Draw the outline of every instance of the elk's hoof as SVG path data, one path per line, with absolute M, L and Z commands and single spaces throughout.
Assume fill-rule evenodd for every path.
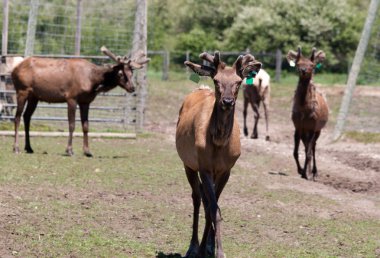
M 20 147 L 15 147 L 14 146 L 13 151 L 15 154 L 19 154 L 20 153 L 19 148 Z
M 198 257 L 198 247 L 194 246 L 191 246 L 188 250 L 185 256 L 183 257 L 188 258 L 194 258 Z
M 73 150 L 71 149 L 67 149 L 66 152 L 67 156 L 73 156 L 74 154 Z
M 257 139 L 258 137 L 257 133 L 256 135 L 251 135 L 251 139 Z
M 33 149 L 29 147 L 26 147 L 25 149 L 26 153 L 30 154 L 34 153 Z
M 265 140 L 266 138 L 266 141 L 270 141 L 270 136 L 266 136 Z
M 248 129 L 246 128 L 244 128 L 244 135 L 247 136 L 248 136 Z
M 92 153 L 88 151 L 85 151 L 84 154 L 86 157 L 93 157 Z
M 220 250 L 217 254 L 216 258 L 226 258 L 226 255 L 221 251 Z

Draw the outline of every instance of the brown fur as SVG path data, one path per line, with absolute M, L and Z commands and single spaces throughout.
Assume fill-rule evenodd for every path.
M 191 242 L 186 256 L 206 257 L 206 247 L 210 255 L 214 254 L 215 235 L 216 237 L 217 249 L 216 258 L 224 257 L 221 241 L 221 233 L 220 228 L 221 216 L 218 204 L 219 197 L 229 178 L 231 170 L 240 155 L 240 132 L 238 123 L 234 115 L 235 111 L 235 103 L 243 76 L 241 72 L 241 57 L 238 58 L 233 67 L 229 67 L 219 60 L 219 53 L 215 52 L 215 57 L 202 54 L 201 58 L 214 62 L 215 68 L 207 67 L 188 62 L 184 63 L 195 72 L 212 78 L 215 85 L 215 92 L 208 89 L 198 89 L 186 97 L 180 110 L 176 134 L 176 146 L 178 154 L 183 162 L 188 180 L 192 188 L 192 194 L 194 210 L 193 217 L 193 230 Z M 199 210 L 202 199 L 205 209 L 206 223 L 201 243 L 199 246 L 198 231 Z M 255 69 L 260 69 L 261 64 L 256 62 Z
M 92 156 L 89 150 L 88 143 L 88 116 L 89 106 L 99 92 L 104 91 L 108 91 L 119 85 L 129 92 L 134 92 L 134 87 L 132 81 L 132 67 L 129 62 L 122 62 L 104 48 L 104 53 L 119 63 L 113 66 L 103 67 L 95 65 L 83 59 L 58 59 L 31 57 L 26 59 L 13 70 L 12 74 L 12 78 L 17 94 L 17 109 L 15 119 L 15 133 L 14 152 L 19 153 L 18 138 L 18 129 L 20 122 L 20 118 L 27 101 L 27 106 L 24 113 L 25 133 L 25 150 L 29 153 L 34 153 L 30 145 L 29 134 L 30 119 L 39 101 L 53 102 L 57 103 L 62 102 L 68 102 L 69 140 L 66 151 L 68 155 L 72 155 L 72 137 L 75 126 L 75 113 L 77 104 L 79 105 L 83 132 L 84 136 L 83 141 L 83 150 L 86 156 Z
M 295 93 L 292 112 L 292 120 L 295 127 L 294 139 L 295 143 L 293 154 L 297 165 L 298 172 L 303 178 L 308 179 L 308 174 L 312 174 L 313 180 L 317 175 L 317 170 L 315 154 L 316 143 L 320 135 L 320 133 L 328 121 L 328 108 L 327 103 L 323 95 L 317 90 L 315 85 L 312 80 L 314 68 L 316 64 L 322 62 L 325 58 L 325 54 L 321 51 L 316 53 L 314 48 L 310 59 L 303 57 L 299 48 L 297 53 L 293 51 L 289 51 L 288 56 L 288 60 L 294 60 L 299 74 L 299 81 Z M 298 158 L 298 150 L 300 141 L 301 139 L 305 147 L 305 161 L 304 168 L 301 167 Z M 313 170 L 311 171 L 311 158 L 313 158 Z

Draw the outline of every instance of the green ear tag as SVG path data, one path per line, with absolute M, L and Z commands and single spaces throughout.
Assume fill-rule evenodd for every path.
M 320 63 L 319 62 L 316 66 L 317 71 L 318 70 L 322 68 L 322 64 Z
M 192 73 L 189 78 L 190 80 L 196 83 L 198 83 L 200 80 L 200 76 L 198 74 L 194 73 Z
M 249 85 L 253 85 L 254 77 L 247 77 L 246 80 L 246 84 Z

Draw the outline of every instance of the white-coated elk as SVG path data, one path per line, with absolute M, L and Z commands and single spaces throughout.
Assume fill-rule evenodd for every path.
M 252 78 L 253 75 L 243 74 L 246 78 L 243 82 L 244 110 L 243 108 L 244 127 L 243 130 L 245 136 L 248 136 L 248 130 L 246 121 L 248 104 L 250 104 L 254 112 L 254 125 L 253 130 L 251 136 L 252 139 L 258 139 L 258 130 L 257 128 L 260 115 L 259 109 L 261 101 L 263 104 L 266 126 L 266 140 L 269 141 L 270 140 L 269 131 L 269 127 L 268 123 L 269 115 L 270 93 L 270 76 L 264 69 L 260 69 L 255 78 Z M 250 63 L 255 61 L 254 57 L 249 54 L 244 56 L 242 63 L 243 67 L 246 67 L 250 65 Z M 253 83 L 248 83 L 249 79 L 253 80 Z
M 217 248 L 216 253 L 217 258 L 224 257 L 221 239 L 221 217 L 218 200 L 229 178 L 231 170 L 240 155 L 240 131 L 238 123 L 235 117 L 235 105 L 239 89 L 243 79 L 242 62 L 242 56 L 238 57 L 231 68 L 221 61 L 219 52 L 215 52 L 214 56 L 206 53 L 201 54 L 200 57 L 214 65 L 213 67 L 195 64 L 186 60 L 185 65 L 199 75 L 212 77 L 215 87 L 215 91 L 205 88 L 199 88 L 186 97 L 179 112 L 176 134 L 176 145 L 177 151 L 184 165 L 187 178 L 191 186 L 194 210 L 193 217 L 193 227 L 190 245 L 185 257 L 205 257 L 214 255 L 215 249 L 215 239 Z M 205 210 L 205 217 L 206 221 L 201 243 L 199 245 L 198 232 L 199 211 L 202 200 Z M 258 72 L 262 64 L 256 61 L 250 68 Z
M 292 120 L 295 127 L 294 140 L 294 150 L 293 155 L 297 165 L 298 173 L 306 180 L 311 173 L 314 180 L 317 175 L 317 170 L 315 154 L 316 144 L 321 132 L 328 120 L 328 108 L 326 100 L 322 94 L 317 90 L 316 85 L 312 82 L 315 66 L 325 60 L 325 53 L 322 51 L 317 51 L 313 48 L 310 58 L 307 58 L 302 55 L 300 46 L 297 51 L 289 51 L 287 57 L 289 63 L 294 64 L 299 74 L 299 79 L 295 93 L 293 102 L 292 115 Z M 303 169 L 300 165 L 298 154 L 300 141 L 301 139 L 305 147 L 305 161 Z M 311 159 L 313 159 L 313 167 L 311 172 Z
M 133 70 L 142 68 L 149 60 L 145 58 L 145 53 L 138 53 L 132 58 L 126 56 L 122 57 L 116 55 L 109 51 L 106 47 L 102 47 L 101 51 L 117 63 L 111 66 L 98 66 L 83 59 L 57 59 L 34 57 L 27 58 L 14 69 L 12 73 L 12 78 L 17 94 L 17 108 L 15 118 L 15 131 L 14 152 L 19 153 L 19 140 L 18 131 L 21 115 L 27 102 L 26 109 L 24 113 L 25 135 L 25 150 L 29 153 L 33 153 L 30 143 L 29 134 L 30 120 L 32 115 L 36 108 L 39 101 L 44 101 L 52 103 L 66 102 L 68 106 L 69 136 L 66 152 L 69 155 L 73 155 L 72 144 L 73 133 L 75 128 L 75 114 L 77 105 L 79 105 L 83 134 L 83 150 L 85 155 L 91 157 L 92 155 L 89 149 L 88 142 L 88 133 L 89 129 L 88 120 L 88 115 L 90 103 L 94 100 L 98 93 L 108 91 L 119 85 L 128 92 L 134 92 L 134 86 L 132 80 Z

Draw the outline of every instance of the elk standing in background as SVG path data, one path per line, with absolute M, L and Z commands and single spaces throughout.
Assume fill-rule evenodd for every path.
M 249 74 L 243 74 L 246 78 L 243 83 L 244 97 L 244 108 L 243 112 L 244 122 L 244 135 L 248 137 L 248 129 L 246 123 L 247 110 L 248 104 L 251 104 L 252 108 L 254 112 L 254 125 L 251 137 L 253 139 L 258 139 L 258 132 L 257 127 L 260 116 L 259 110 L 260 104 L 262 101 L 264 110 L 266 125 L 266 140 L 269 141 L 270 139 L 269 133 L 268 116 L 270 97 L 270 77 L 268 73 L 261 68 L 255 78 L 253 78 L 253 84 L 248 84 L 249 78 L 252 78 Z M 250 63 L 254 62 L 255 60 L 253 56 L 249 54 L 244 56 L 242 63 L 243 67 L 249 67 Z
M 192 189 L 192 196 L 194 209 L 193 218 L 193 229 L 191 241 L 186 257 L 192 256 L 207 257 L 206 252 L 209 251 L 209 255 L 214 255 L 215 237 L 217 246 L 217 258 L 225 257 L 223 252 L 221 238 L 221 216 L 218 201 L 221 193 L 229 178 L 231 170 L 240 155 L 240 131 L 238 123 L 235 117 L 235 104 L 239 89 L 243 79 L 242 68 L 242 55 L 237 59 L 232 67 L 227 67 L 225 63 L 221 61 L 219 52 L 215 52 L 214 56 L 204 53 L 199 57 L 213 64 L 215 68 L 186 61 L 185 65 L 201 76 L 208 76 L 212 78 L 215 86 L 215 93 L 207 88 L 199 88 L 186 97 L 179 112 L 176 134 L 176 147 L 179 155 L 184 164 L 186 174 Z M 206 222 L 202 240 L 199 246 L 198 233 L 199 210 L 202 199 L 204 205 Z M 250 68 L 258 72 L 262 64 L 256 61 Z
M 25 150 L 29 153 L 33 153 L 30 143 L 29 134 L 30 119 L 40 100 L 52 103 L 56 103 L 67 102 L 68 108 L 69 134 L 68 144 L 66 150 L 67 155 L 73 155 L 72 144 L 73 133 L 75 128 L 75 115 L 77 104 L 79 105 L 83 134 L 83 150 L 85 155 L 91 157 L 92 155 L 89 149 L 88 142 L 88 119 L 89 105 L 95 98 L 99 92 L 105 92 L 115 88 L 118 84 L 128 92 L 134 92 L 134 87 L 132 81 L 132 76 L 133 70 L 142 68 L 145 63 L 149 62 L 149 59 L 139 60 L 145 56 L 142 52 L 134 58 L 116 56 L 106 48 L 102 46 L 101 51 L 117 63 L 112 66 L 98 66 L 83 59 L 57 59 L 33 57 L 29 57 L 16 67 L 12 73 L 12 78 L 17 94 L 17 108 L 15 118 L 15 131 L 14 152 L 19 153 L 19 142 L 18 130 L 20 122 L 20 118 L 27 101 L 27 106 L 24 113 L 25 135 Z
M 315 154 L 316 143 L 320 135 L 321 130 L 326 124 L 328 120 L 328 107 L 325 98 L 321 93 L 317 91 L 316 87 L 312 80 L 315 66 L 325 60 L 325 53 L 321 51 L 316 52 L 316 48 L 313 48 L 310 59 L 302 56 L 300 47 L 298 47 L 298 51 L 289 51 L 287 57 L 290 64 L 295 64 L 296 67 L 299 74 L 299 79 L 294 98 L 292 113 L 292 119 L 295 127 L 294 140 L 295 145 L 293 154 L 297 165 L 298 172 L 303 178 L 307 179 L 311 172 L 314 180 L 317 175 L 317 170 Z M 305 163 L 303 169 L 300 165 L 298 157 L 298 150 L 301 139 L 305 147 Z M 311 159 L 313 159 L 313 169 L 311 170 Z

